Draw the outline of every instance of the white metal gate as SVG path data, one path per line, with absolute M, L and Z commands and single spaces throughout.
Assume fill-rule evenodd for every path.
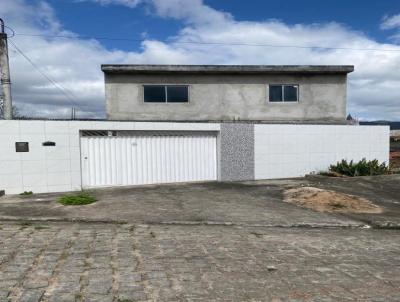
M 126 136 L 81 137 L 82 183 L 83 187 L 130 185 L 162 183 L 217 180 L 216 136 L 212 134 L 158 135 L 141 134 L 140 135 Z

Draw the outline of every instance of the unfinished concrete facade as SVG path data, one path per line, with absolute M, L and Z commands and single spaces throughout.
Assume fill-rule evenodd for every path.
M 354 66 L 233 66 L 197 65 L 103 65 L 102 69 L 105 74 L 105 86 L 107 110 L 107 116 L 109 120 L 164 121 L 230 121 L 235 120 L 250 121 L 344 123 L 346 116 L 346 104 L 347 74 L 354 70 Z M 188 101 L 181 103 L 145 103 L 144 98 L 144 89 L 145 85 L 183 85 L 188 87 Z M 270 85 L 295 85 L 297 89 L 297 102 L 270 102 Z

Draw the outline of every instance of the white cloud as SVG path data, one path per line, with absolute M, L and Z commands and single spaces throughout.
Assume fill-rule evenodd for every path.
M 47 75 L 75 96 L 73 103 L 58 89 L 45 78 L 13 48 L 12 43 L 9 43 L 9 50 L 12 86 L 12 92 L 14 103 L 23 114 L 31 116 L 68 117 L 70 113 L 70 108 L 79 104 L 78 113 L 83 117 L 104 117 L 104 91 L 103 76 L 100 70 L 100 65 L 105 62 L 124 62 L 130 54 L 116 50 L 110 52 L 95 40 L 79 40 L 74 33 L 64 30 L 55 16 L 53 9 L 46 2 L 40 2 L 36 4 L 30 4 L 26 1 L 20 0 L 3 0 L 0 9 L 0 14 L 9 26 L 17 32 L 35 35 L 40 34 L 57 34 L 72 37 L 68 39 L 59 38 L 55 39 L 47 39 L 42 37 L 28 36 L 16 36 L 10 39 Z
M 156 14 L 162 17 L 172 18 L 184 20 L 188 23 L 199 25 L 214 25 L 223 24 L 227 21 L 234 20 L 230 14 L 215 10 L 206 5 L 204 5 L 202 0 L 150 0 L 149 2 L 152 4 L 155 10 Z
M 381 29 L 385 30 L 396 29 L 397 29 L 397 33 L 396 33 L 390 37 L 391 40 L 395 42 L 400 42 L 400 14 L 391 16 L 386 16 L 383 18 L 383 22 L 381 24 Z
M 390 16 L 386 16 L 383 18 L 383 22 L 381 24 L 381 28 L 384 29 L 391 29 L 400 27 L 400 14 L 396 15 Z
M 15 36 L 14 40 L 45 72 L 75 94 L 86 116 L 104 117 L 104 87 L 100 64 L 109 63 L 196 64 L 355 64 L 356 72 L 350 75 L 348 112 L 363 118 L 396 119 L 400 116 L 400 73 L 400 45 L 379 43 L 366 36 L 361 32 L 352 30 L 336 23 L 288 25 L 280 21 L 270 20 L 255 22 L 236 21 L 232 15 L 215 10 L 199 0 L 151 0 L 150 4 L 154 13 L 161 17 L 179 19 L 185 24 L 180 31 L 166 42 L 147 39 L 143 41 L 140 51 L 107 50 L 97 40 L 83 40 L 74 38 L 75 34 L 63 29 L 49 6 L 45 4 L 47 11 L 40 16 L 32 14 L 36 7 L 31 6 L 22 0 L 1 0 L 6 3 L 0 7 L 0 13 L 17 32 L 44 33 L 49 32 L 70 35 L 72 39 L 45 39 L 41 37 L 27 37 Z M 24 112 L 64 116 L 68 116 L 71 105 L 65 97 L 35 71 L 16 53 L 11 53 L 11 57 L 14 99 Z M 283 48 L 248 46 L 188 44 L 202 42 L 250 44 L 322 46 L 328 47 L 388 49 L 399 50 L 398 52 L 349 50 L 335 50 L 308 48 Z
M 98 3 L 102 5 L 121 5 L 126 6 L 132 8 L 136 7 L 138 4 L 142 2 L 142 0 L 77 0 L 77 2 L 80 2 L 89 1 Z

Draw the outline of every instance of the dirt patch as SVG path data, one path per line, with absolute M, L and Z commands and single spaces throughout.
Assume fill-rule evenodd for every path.
M 352 195 L 345 194 L 333 191 L 325 190 L 313 187 L 301 187 L 286 190 L 284 193 L 284 201 L 321 212 L 342 213 L 381 213 L 383 212 L 382 208 L 369 201 L 369 200 Z
M 393 172 L 395 172 L 400 171 L 400 151 L 395 151 L 397 152 L 390 152 L 390 167 Z

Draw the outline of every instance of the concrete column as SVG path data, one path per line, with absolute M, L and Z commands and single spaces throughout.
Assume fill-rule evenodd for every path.
M 10 74 L 9 65 L 8 51 L 7 38 L 7 34 L 0 32 L 0 74 L 1 82 L 3 93 L 3 109 L 4 119 L 12 119 L 12 109 L 11 88 Z

